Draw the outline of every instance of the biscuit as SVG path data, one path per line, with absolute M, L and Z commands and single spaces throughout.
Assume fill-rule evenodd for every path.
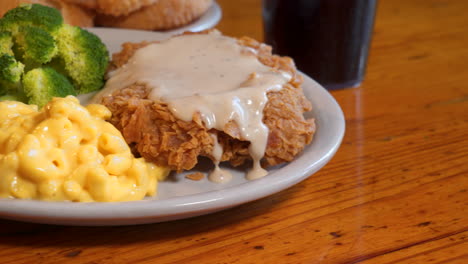
M 115 16 L 119 16 L 126 15 L 141 8 L 153 4 L 159 0 L 62 0 L 67 2 L 80 5 L 87 8 L 92 9 L 99 13 L 104 14 Z
M 191 22 L 203 15 L 213 2 L 212 0 L 159 0 L 153 4 L 144 8 L 142 8 L 125 16 L 118 16 L 118 17 L 100 14 L 97 14 L 96 20 L 96 24 L 103 26 L 135 29 L 152 30 L 166 30 L 182 26 Z
M 62 1 L 74 4 L 79 5 L 86 8 L 91 9 L 97 9 L 98 5 L 98 0 L 62 0 Z
M 100 13 L 114 16 L 118 16 L 127 15 L 134 11 L 139 9 L 153 4 L 159 0 L 98 0 L 98 7 L 97 11 Z
M 93 11 L 86 9 L 74 4 L 66 3 L 62 1 L 57 1 L 58 5 L 56 8 L 61 12 L 64 18 L 65 23 L 76 26 L 85 27 L 94 27 L 94 20 L 95 14 Z

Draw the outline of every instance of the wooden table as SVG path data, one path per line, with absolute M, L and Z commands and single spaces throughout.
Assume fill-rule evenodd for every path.
M 468 2 L 464 0 L 382 0 L 379 5 L 366 80 L 361 87 L 331 92 L 345 112 L 347 129 L 341 148 L 329 164 L 307 180 L 289 189 L 266 198 L 222 212 L 196 218 L 157 224 L 122 227 L 67 227 L 42 225 L 0 220 L 0 263 L 268 263 L 468 263 L 468 206 Z M 247 35 L 262 40 L 260 0 L 218 0 L 225 11 L 219 28 L 227 34 L 235 36 Z

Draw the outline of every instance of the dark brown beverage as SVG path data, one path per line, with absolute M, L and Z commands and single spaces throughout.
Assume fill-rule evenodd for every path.
M 299 70 L 303 71 L 328 89 L 336 89 L 355 86 L 359 85 L 364 76 L 372 31 L 374 22 L 375 11 L 377 0 L 263 0 L 263 9 L 265 41 L 272 46 L 276 54 L 289 56 L 293 58 Z

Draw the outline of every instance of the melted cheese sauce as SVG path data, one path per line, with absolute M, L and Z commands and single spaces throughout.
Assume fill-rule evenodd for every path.
M 209 129 L 214 128 L 222 131 L 229 121 L 234 120 L 240 128 L 241 139 L 251 142 L 249 150 L 254 162 L 253 169 L 247 174 L 247 178 L 254 179 L 266 175 L 266 171 L 262 169 L 259 163 L 265 152 L 268 136 L 268 129 L 262 121 L 263 115 L 263 109 L 268 100 L 266 92 L 280 90 L 283 85 L 289 81 L 291 76 L 283 72 L 276 71 L 258 61 L 255 50 L 237 44 L 235 39 L 223 36 L 216 31 L 209 34 L 182 35 L 157 44 L 153 44 L 138 50 L 126 65 L 112 72 L 105 88 L 94 100 L 99 100 L 104 96 L 110 95 L 115 91 L 136 83 L 142 83 L 151 88 L 150 99 L 166 101 L 174 115 L 185 121 L 191 121 L 195 113 L 199 113 L 205 125 Z M 230 176 L 224 173 L 219 169 L 218 165 L 222 152 L 214 134 L 215 144 L 213 155 L 216 167 L 210 179 L 216 182 L 223 182 L 229 180 Z
M 0 180 L 0 197 L 47 200 L 52 201 L 71 201 L 84 202 L 99 201 L 106 202 L 139 200 L 148 195 L 152 196 L 156 194 L 157 182 L 166 176 L 169 170 L 133 157 L 129 147 L 118 130 L 104 119 L 109 119 L 111 112 L 102 105 L 81 106 L 75 97 L 70 96 L 65 98 L 55 98 L 39 111 L 36 106 L 10 101 L 0 102 Z

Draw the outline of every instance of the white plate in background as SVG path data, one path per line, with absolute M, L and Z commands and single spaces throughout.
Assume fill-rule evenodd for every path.
M 131 30 L 117 28 L 99 27 L 91 28 L 87 28 L 87 30 L 105 37 L 111 35 L 111 39 L 114 34 L 123 34 L 128 37 L 126 42 L 139 42 L 145 40 L 160 40 L 161 38 L 157 36 L 165 36 L 165 38 L 172 35 L 180 34 L 187 31 L 196 32 L 202 31 L 207 29 L 214 28 L 220 21 L 222 16 L 222 12 L 219 4 L 214 1 L 212 6 L 201 17 L 189 24 L 182 27 L 176 28 L 171 30 L 163 31 Z M 146 33 L 156 33 L 151 35 L 156 38 L 150 39 L 138 38 L 139 35 L 144 37 Z M 137 36 L 137 39 L 132 39 L 132 37 L 125 35 L 126 33 Z M 118 51 L 111 49 L 111 53 Z
M 229 208 L 267 196 L 283 190 L 307 178 L 324 166 L 333 156 L 339 147 L 345 131 L 345 123 L 343 113 L 336 101 L 324 88 L 305 75 L 303 88 L 306 96 L 312 103 L 313 111 L 305 115 L 316 119 L 317 131 L 311 144 L 292 162 L 269 170 L 269 174 L 261 179 L 249 181 L 244 178 L 244 171 L 231 169 L 233 176 L 233 180 L 225 184 L 212 183 L 205 179 L 200 181 L 193 181 L 185 178 L 183 174 L 174 175 L 158 185 L 158 196 L 140 201 L 108 203 L 90 203 L 50 202 L 27 200 L 0 199 L 0 218 L 42 223 L 70 225 L 127 225 L 159 222 L 185 218 L 201 215 Z M 171 34 L 142 31 L 96 28 L 91 30 L 100 36 L 112 52 L 118 51 L 123 42 L 138 42 L 144 40 L 158 40 L 166 38 Z
M 222 12 L 218 3 L 214 1 L 212 6 L 205 12 L 205 14 L 193 22 L 182 27 L 166 31 L 155 31 L 135 30 L 131 30 L 115 28 L 98 27 L 92 28 L 87 28 L 87 30 L 99 35 L 103 41 L 107 44 L 110 54 L 120 51 L 120 44 L 124 42 L 140 42 L 145 40 L 149 41 L 154 40 L 163 40 L 173 35 L 180 34 L 187 31 L 198 32 L 215 27 L 219 22 L 222 16 Z M 116 35 L 121 35 L 127 40 L 117 43 L 113 41 Z
M 214 1 L 212 5 L 201 17 L 189 24 L 182 27 L 178 28 L 168 31 L 164 31 L 164 33 L 174 34 L 178 34 L 187 31 L 197 32 L 212 28 L 216 26 L 220 20 L 222 16 L 222 12 L 219 4 Z

